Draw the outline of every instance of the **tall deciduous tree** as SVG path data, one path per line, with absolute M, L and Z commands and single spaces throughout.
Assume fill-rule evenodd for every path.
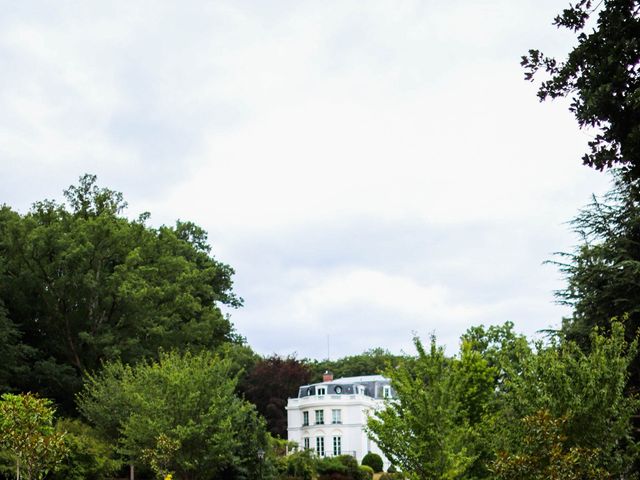
M 581 127 L 595 127 L 596 135 L 589 143 L 589 150 L 583 157 L 583 163 L 601 170 L 616 165 L 623 165 L 630 178 L 640 178 L 640 3 L 636 0 L 578 0 L 555 18 L 554 25 L 577 33 L 577 44 L 569 53 L 566 59 L 560 60 L 547 56 L 536 50 L 531 50 L 521 61 L 526 70 L 526 78 L 531 80 L 541 69 L 550 76 L 540 84 L 538 95 L 540 99 L 567 97 L 571 99 L 570 108 Z
M 586 353 L 574 342 L 556 339 L 547 344 L 537 344 L 534 350 L 511 330 L 511 326 L 472 329 L 464 335 L 460 355 L 447 359 L 433 338 L 428 351 L 417 340 L 418 358 L 388 371 L 397 396 L 370 420 L 369 427 L 374 439 L 391 462 L 420 479 L 445 478 L 491 479 L 497 474 L 503 479 L 592 478 L 599 474 L 630 479 L 637 453 L 636 443 L 633 438 L 632 419 L 639 406 L 638 397 L 625 394 L 629 366 L 637 352 L 637 343 L 625 341 L 623 325 L 614 322 L 609 336 L 594 332 L 591 337 L 591 347 Z M 538 452 L 531 446 L 537 442 Z
M 482 456 L 478 449 L 478 431 L 493 390 L 495 373 L 479 353 L 465 345 L 459 359 L 445 358 L 444 350 L 436 345 L 436 340 L 432 337 L 429 349 L 425 348 L 417 338 L 414 342 L 419 355 L 414 362 L 403 362 L 397 367 L 387 371 L 397 396 L 388 403 L 386 409 L 376 413 L 368 422 L 368 427 L 374 439 L 388 459 L 395 465 L 421 479 L 441 478 L 446 479 L 463 478 L 482 468 L 475 461 Z
M 16 377 L 23 377 L 29 372 L 26 363 L 30 349 L 20 341 L 20 333 L 18 329 L 8 317 L 6 310 L 0 298 L 0 393 L 12 390 L 12 386 Z
M 292 357 L 282 357 L 275 355 L 260 360 L 248 371 L 239 384 L 239 391 L 251 402 L 256 405 L 257 409 L 265 418 L 270 432 L 275 436 L 287 438 L 287 417 L 285 408 L 289 397 L 296 397 L 299 386 L 309 383 L 311 376 L 309 368 L 302 362 Z
M 499 434 L 494 437 L 497 452 L 508 452 L 511 457 L 530 453 L 528 442 L 537 421 L 540 427 L 558 430 L 564 438 L 560 443 L 565 452 L 587 452 L 592 470 L 600 469 L 618 478 L 630 478 L 637 451 L 633 437 L 632 419 L 640 405 L 636 396 L 625 394 L 629 366 L 637 355 L 637 342 L 628 343 L 624 337 L 624 327 L 619 323 L 613 323 L 610 335 L 604 335 L 595 330 L 590 336 L 591 344 L 587 353 L 574 342 L 568 341 L 553 342 L 549 345 L 538 345 L 537 350 L 522 361 L 517 375 L 510 375 L 502 390 L 503 401 L 495 423 L 495 431 Z M 541 414 L 548 415 L 549 419 L 538 418 Z
M 268 435 L 263 421 L 252 406 L 235 395 L 236 379 L 230 373 L 231 363 L 207 352 L 179 354 L 175 352 L 161 354 L 157 361 L 145 361 L 133 366 L 125 366 L 118 362 L 107 364 L 99 374 L 88 379 L 78 400 L 82 414 L 102 432 L 118 444 L 125 457 L 134 463 L 143 458 L 151 463 L 156 461 L 163 472 L 176 472 L 176 478 L 195 480 L 215 478 L 256 478 L 260 467 L 259 450 L 268 450 Z
M 101 362 L 117 359 L 128 362 L 155 356 L 159 348 L 213 348 L 236 337 L 229 320 L 219 309 L 220 303 L 238 307 L 241 302 L 231 291 L 233 269 L 211 257 L 206 234 L 201 228 L 189 222 L 179 222 L 173 227 L 152 228 L 146 225 L 148 213 L 130 221 L 122 213 L 126 205 L 120 193 L 96 186 L 96 176 L 84 175 L 77 186 L 70 187 L 65 193 L 67 205 L 50 201 L 36 202 L 28 214 L 20 215 L 6 206 L 0 208 L 0 300 L 4 301 L 8 317 L 19 332 L 20 341 L 32 349 L 28 358 L 29 375 L 14 378 L 14 387 L 41 392 L 66 406 L 80 386 L 82 372 L 97 369 Z

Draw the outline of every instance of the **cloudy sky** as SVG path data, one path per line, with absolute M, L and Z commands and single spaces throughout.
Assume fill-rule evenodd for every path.
M 150 210 L 155 225 L 189 218 L 207 229 L 216 257 L 236 268 L 235 286 L 246 306 L 230 312 L 237 329 L 258 352 L 326 358 L 328 337 L 332 359 L 382 345 L 394 352 L 411 351 L 411 334 L 434 334 L 454 353 L 459 335 L 471 325 L 515 322 L 518 330 L 528 334 L 559 323 L 566 310 L 554 304 L 552 292 L 563 284 L 556 269 L 541 263 L 576 242 L 565 224 L 593 194 L 606 191 L 608 177 L 580 165 L 589 135 L 578 130 L 565 102 L 538 104 L 534 85 L 524 82 L 519 59 L 530 47 L 561 55 L 571 47 L 572 37 L 549 24 L 565 3 L 554 0 L 508 0 L 142 1 L 0 1 L 0 200 L 25 213 L 34 200 L 61 197 L 62 190 L 85 172 L 98 174 L 100 184 L 124 192 L 132 216 Z

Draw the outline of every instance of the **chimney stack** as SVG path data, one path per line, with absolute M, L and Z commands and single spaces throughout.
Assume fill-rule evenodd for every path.
M 323 382 L 329 382 L 333 380 L 333 374 L 328 370 L 326 370 L 323 375 Z

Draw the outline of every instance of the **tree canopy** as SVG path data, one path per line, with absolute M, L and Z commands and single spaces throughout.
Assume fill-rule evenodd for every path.
M 612 318 L 625 319 L 628 340 L 634 338 L 640 326 L 640 292 L 637 287 L 640 281 L 640 189 L 637 182 L 630 182 L 617 178 L 613 189 L 603 198 L 594 197 L 592 203 L 581 211 L 572 222 L 572 227 L 583 241 L 572 253 L 563 253 L 555 263 L 559 266 L 567 281 L 567 286 L 557 292 L 559 300 L 572 308 L 572 316 L 564 321 L 564 330 L 566 334 L 584 344 L 588 339 L 591 330 L 595 325 L 607 330 Z
M 311 378 L 311 371 L 304 363 L 292 357 L 282 357 L 275 355 L 257 361 L 253 367 L 243 376 L 237 388 L 249 402 L 253 403 L 266 420 L 270 432 L 275 436 L 287 439 L 287 414 L 285 409 L 288 399 L 297 396 L 298 388 L 302 385 L 309 383 Z
M 433 338 L 428 349 L 416 339 L 417 357 L 414 361 L 386 371 L 393 383 L 397 398 L 393 399 L 369 421 L 369 429 L 385 455 L 397 466 L 421 479 L 440 478 L 506 479 L 579 478 L 630 478 L 637 449 L 633 435 L 632 420 L 639 406 L 638 398 L 625 392 L 629 366 L 637 354 L 637 343 L 625 341 L 624 328 L 620 323 L 614 323 L 608 336 L 595 331 L 590 336 L 591 347 L 586 353 L 574 342 L 559 338 L 547 344 L 522 344 L 523 337 L 514 335 L 510 325 L 486 329 L 477 327 L 464 334 L 460 354 L 448 359 Z
M 540 83 L 538 94 L 540 100 L 568 96 L 571 100 L 570 109 L 581 127 L 593 127 L 596 131 L 595 137 L 589 142 L 589 151 L 583 155 L 583 163 L 600 170 L 617 165 L 623 167 L 630 178 L 640 178 L 640 3 L 636 0 L 578 0 L 556 17 L 553 23 L 559 28 L 565 28 L 577 34 L 577 44 L 564 60 L 558 60 L 533 49 L 521 59 L 526 71 L 525 78 L 533 80 L 541 69 L 550 77 Z
M 317 382 L 321 381 L 323 373 L 328 370 L 337 378 L 367 375 L 380 374 L 390 365 L 396 365 L 402 357 L 393 354 L 381 347 L 372 348 L 360 354 L 348 356 L 335 360 L 307 360 L 306 362 L 312 372 L 312 382 Z
M 264 423 L 253 406 L 235 395 L 236 379 L 231 373 L 231 362 L 207 352 L 181 354 L 172 352 L 161 353 L 157 361 L 144 361 L 132 366 L 116 362 L 108 363 L 96 376 L 90 376 L 78 398 L 81 413 L 107 438 L 118 445 L 124 458 L 139 464 L 141 459 L 156 472 L 177 474 L 179 478 L 194 480 L 216 478 L 256 478 L 260 460 L 257 451 L 268 449 L 268 436 Z
M 96 370 L 102 362 L 118 359 L 130 364 L 143 358 L 156 356 L 159 348 L 215 348 L 225 342 L 238 340 L 229 319 L 220 312 L 219 304 L 239 306 L 241 301 L 232 291 L 232 268 L 212 258 L 205 231 L 191 222 L 178 221 L 175 226 L 154 228 L 147 225 L 148 213 L 130 221 L 123 213 L 126 206 L 121 193 L 97 186 L 95 176 L 85 174 L 77 185 L 65 190 L 66 205 L 47 200 L 36 202 L 27 214 L 19 214 L 7 206 L 0 207 L 0 344 L 10 346 L 0 354 L 10 356 L 9 363 L 0 365 L 0 387 L 37 391 L 70 408 L 70 400 L 80 387 L 83 372 Z M 17 354 L 28 371 L 28 375 L 8 369 Z

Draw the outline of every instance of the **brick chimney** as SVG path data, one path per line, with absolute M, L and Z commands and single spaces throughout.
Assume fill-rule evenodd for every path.
M 323 375 L 323 382 L 329 382 L 333 380 L 333 374 L 328 370 L 326 370 Z

